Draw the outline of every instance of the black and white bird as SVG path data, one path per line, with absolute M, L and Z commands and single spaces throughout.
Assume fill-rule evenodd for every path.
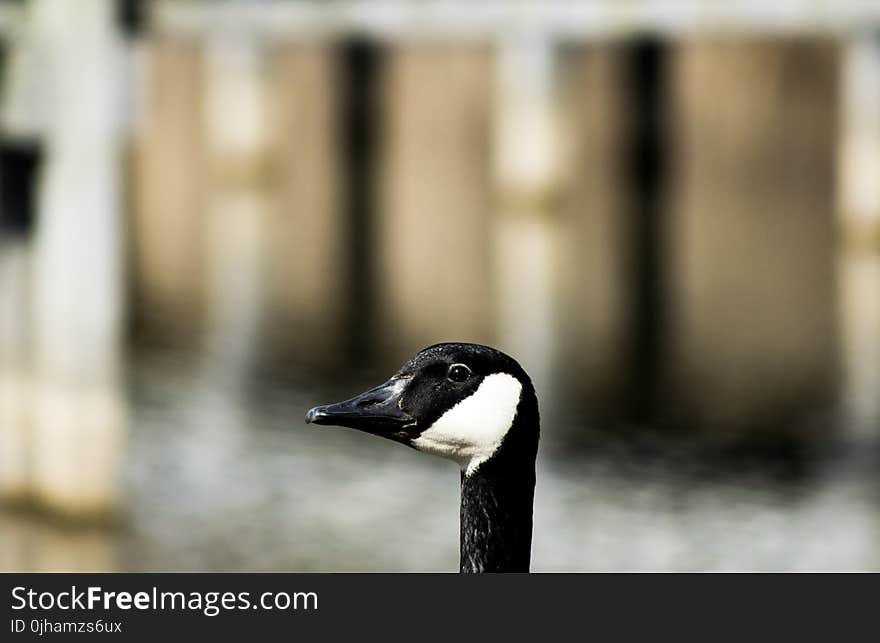
M 460 572 L 529 572 L 536 457 L 539 438 L 539 413 L 535 390 L 527 374 L 514 359 L 489 346 L 462 343 L 443 343 L 426 348 L 409 360 L 389 381 L 341 403 L 315 407 L 306 414 L 306 423 L 349 427 L 405 444 L 418 450 L 453 460 L 461 468 L 460 548 Z

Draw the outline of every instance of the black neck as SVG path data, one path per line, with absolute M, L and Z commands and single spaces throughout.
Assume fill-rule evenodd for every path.
M 535 413 L 519 413 L 504 442 L 494 456 L 482 464 L 469 475 L 462 471 L 461 484 L 460 545 L 460 573 L 505 572 L 528 572 L 530 564 L 533 502 L 535 483 L 535 460 L 538 438 L 537 411 L 535 406 Z

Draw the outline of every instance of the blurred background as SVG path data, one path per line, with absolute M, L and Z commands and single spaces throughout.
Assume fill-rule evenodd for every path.
M 488 342 L 517 357 L 538 385 L 543 424 L 536 499 L 533 570 L 880 570 L 880 4 L 873 2 L 699 2 L 647 0 L 579 2 L 78 0 L 12 0 L 0 8 L 0 570 L 51 571 L 338 571 L 457 570 L 459 476 L 453 465 L 356 432 L 305 426 L 306 408 L 348 396 L 382 380 L 424 345 L 450 340 Z

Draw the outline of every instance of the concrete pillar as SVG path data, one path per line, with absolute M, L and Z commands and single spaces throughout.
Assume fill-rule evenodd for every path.
M 388 53 L 383 102 L 381 188 L 376 235 L 378 321 L 377 338 L 383 358 L 395 364 L 423 346 L 446 340 L 490 342 L 495 341 L 495 285 L 492 278 L 490 164 L 490 105 L 493 82 L 490 50 L 456 44 L 399 45 Z
M 72 528 L 69 524 L 35 519 L 21 514 L 13 520 L 0 520 L 0 569 L 4 572 L 33 572 L 48 573 L 71 572 L 92 572 L 101 573 L 120 571 L 119 541 L 118 534 L 99 525 L 82 525 Z
M 267 99 L 264 51 L 255 40 L 244 37 L 230 41 L 222 37 L 206 42 L 204 73 L 205 92 L 201 125 L 204 132 L 207 178 L 206 209 L 201 241 L 205 258 L 206 298 L 205 348 L 210 372 L 222 376 L 245 376 L 253 366 L 257 351 L 262 309 L 262 270 L 269 204 L 266 186 L 259 179 L 267 164 L 267 149 L 270 133 L 267 123 Z
M 670 168 L 667 239 L 670 296 L 666 360 L 667 412 L 692 424 L 723 430 L 750 429 L 757 438 L 800 433 L 806 429 L 810 415 L 830 407 L 836 384 L 834 154 L 837 93 L 837 57 L 834 43 L 812 39 L 785 41 L 688 41 L 674 47 L 670 64 L 672 136 L 668 153 Z
M 556 106 L 556 51 L 550 38 L 537 36 L 519 37 L 514 35 L 498 44 L 495 53 L 495 88 L 493 122 L 493 180 L 497 201 L 492 230 L 495 257 L 496 311 L 498 346 L 516 356 L 529 373 L 547 408 L 555 408 L 550 394 L 557 389 L 549 379 L 555 365 L 557 328 L 555 299 L 558 249 L 558 203 L 559 171 L 558 110 Z
M 838 148 L 839 196 L 838 204 L 842 231 L 839 276 L 843 386 L 842 405 L 844 424 L 854 437 L 875 437 L 880 435 L 880 38 L 875 31 L 856 35 L 845 44 L 842 57 L 840 143 Z
M 0 499 L 19 500 L 26 498 L 30 490 L 29 476 L 30 470 L 30 410 L 29 399 L 31 382 L 29 359 L 29 309 L 30 253 L 28 245 L 24 239 L 10 236 L 0 238 Z
M 47 110 L 44 128 L 45 154 L 34 246 L 33 281 L 34 394 L 32 401 L 34 439 L 33 494 L 45 505 L 67 513 L 99 513 L 114 509 L 118 499 L 118 480 L 124 430 L 124 415 L 120 387 L 120 356 L 123 300 L 122 261 L 123 232 L 120 201 L 120 151 L 119 147 L 122 45 L 115 31 L 115 3 L 108 0 L 85 0 L 74 5 L 63 0 L 38 0 L 31 6 L 32 34 L 44 56 L 42 69 Z

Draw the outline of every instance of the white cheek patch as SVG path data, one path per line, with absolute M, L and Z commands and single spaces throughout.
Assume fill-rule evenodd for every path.
M 522 385 L 515 377 L 503 373 L 496 373 L 486 377 L 474 393 L 457 404 L 446 412 L 417 438 L 412 441 L 412 445 L 419 450 L 456 461 L 467 474 L 471 473 L 483 462 L 490 458 L 499 447 L 504 437 L 512 425 L 520 398 Z

